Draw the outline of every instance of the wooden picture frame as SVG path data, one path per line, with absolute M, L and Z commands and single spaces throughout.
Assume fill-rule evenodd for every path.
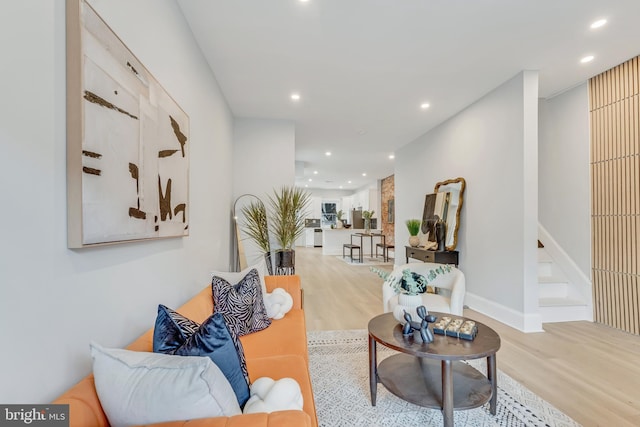
M 189 231 L 189 119 L 187 115 L 86 0 L 66 0 L 67 42 L 67 175 L 68 247 L 74 248 L 158 238 L 187 236 Z

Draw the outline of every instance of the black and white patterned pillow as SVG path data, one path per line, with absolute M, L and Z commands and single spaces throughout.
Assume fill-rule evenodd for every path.
M 169 316 L 174 323 L 179 327 L 180 331 L 185 337 L 185 339 L 195 333 L 198 329 L 200 325 L 196 322 L 165 306 L 166 311 Z
M 252 269 L 236 284 L 231 284 L 221 277 L 213 276 L 212 281 L 212 292 L 214 307 L 214 311 L 222 314 L 230 331 L 238 337 L 262 330 L 270 326 L 271 320 L 267 314 L 263 299 L 259 276 L 256 269 Z

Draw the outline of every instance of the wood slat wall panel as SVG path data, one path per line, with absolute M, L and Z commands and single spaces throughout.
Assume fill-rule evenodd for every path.
M 640 56 L 590 79 L 588 87 L 590 107 L 592 219 L 594 319 L 599 322 L 640 336 L 640 236 L 640 143 Z

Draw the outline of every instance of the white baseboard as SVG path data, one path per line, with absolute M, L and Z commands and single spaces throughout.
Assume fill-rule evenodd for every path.
M 465 305 L 472 309 L 514 328 L 526 333 L 535 332 L 544 332 L 539 313 L 530 314 L 526 314 L 515 310 L 474 294 L 467 292 L 465 295 Z

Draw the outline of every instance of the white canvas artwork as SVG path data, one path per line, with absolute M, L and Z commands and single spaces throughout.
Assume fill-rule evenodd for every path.
M 80 28 L 80 86 L 78 91 L 69 90 L 69 96 L 80 96 L 79 108 L 73 110 L 75 99 L 69 100 L 71 112 L 81 114 L 80 144 L 73 140 L 74 132 L 68 130 L 70 140 L 68 144 L 69 176 L 81 178 L 80 188 L 69 188 L 69 227 L 76 227 L 80 221 L 80 230 L 69 230 L 69 246 L 73 247 L 154 238 L 188 236 L 189 190 L 189 120 L 186 114 L 89 5 L 81 0 L 79 4 Z M 82 209 L 70 205 L 79 200 Z M 76 154 L 80 157 L 80 162 L 75 162 Z M 70 181 L 71 187 L 78 184 Z

